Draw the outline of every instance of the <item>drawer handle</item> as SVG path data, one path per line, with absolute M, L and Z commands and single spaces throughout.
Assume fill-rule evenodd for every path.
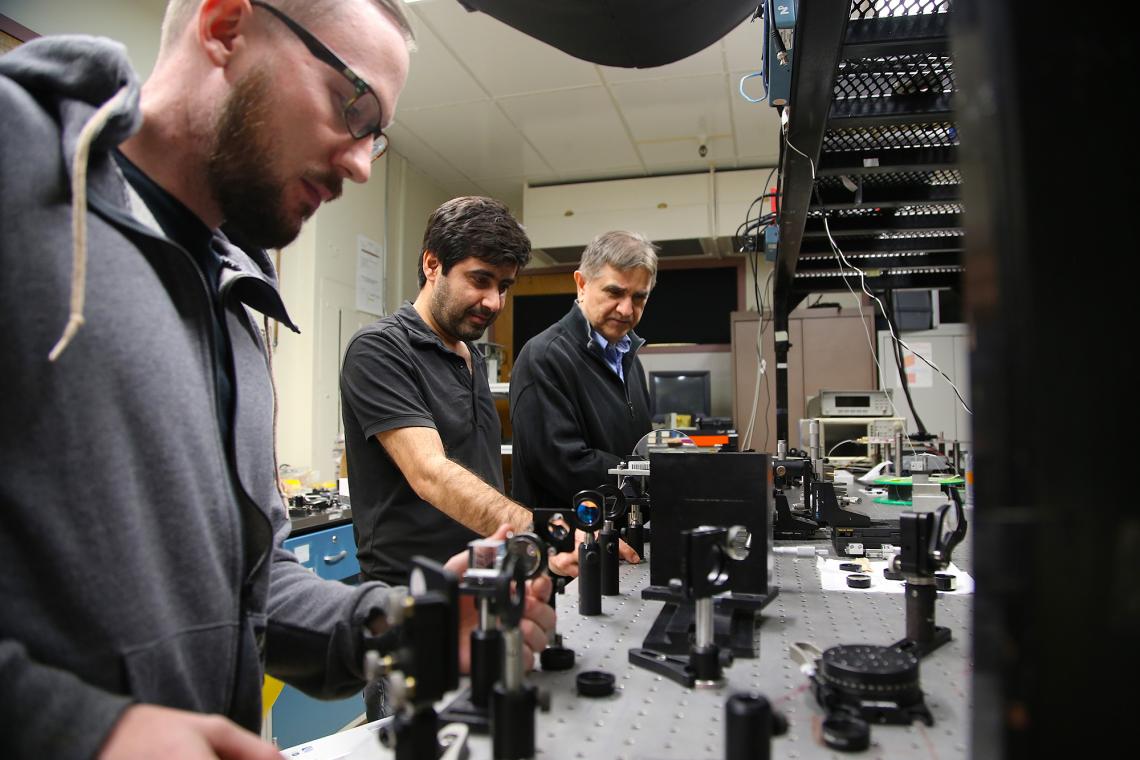
M 324 562 L 328 564 L 336 564 L 347 557 L 347 550 L 343 548 L 340 552 L 334 555 L 325 555 L 323 558 Z

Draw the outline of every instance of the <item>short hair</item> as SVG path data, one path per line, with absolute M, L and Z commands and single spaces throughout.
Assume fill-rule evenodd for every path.
M 201 4 L 202 0 L 169 0 L 162 24 L 160 51 L 168 47 L 189 22 L 193 14 Z M 273 0 L 272 5 L 303 25 L 307 25 L 316 19 L 332 11 L 346 0 Z M 414 49 L 415 37 L 403 7 L 403 0 L 369 0 L 388 16 L 396 25 L 402 34 L 410 49 Z
M 524 230 L 505 204 L 495 199 L 479 196 L 463 196 L 447 201 L 429 216 L 419 256 L 418 279 L 421 290 L 426 283 L 422 262 L 424 253 L 430 251 L 441 261 L 443 275 L 447 274 L 453 265 L 469 257 L 474 257 L 496 266 L 514 264 L 521 271 L 531 258 L 531 243 Z
M 584 251 L 578 268 L 587 281 L 592 280 L 600 274 L 604 266 L 608 264 L 618 271 L 626 271 L 637 268 L 645 268 L 650 274 L 650 290 L 654 287 L 657 275 L 658 258 L 657 253 L 658 247 L 642 234 L 620 230 L 607 232 L 599 235 L 590 242 Z

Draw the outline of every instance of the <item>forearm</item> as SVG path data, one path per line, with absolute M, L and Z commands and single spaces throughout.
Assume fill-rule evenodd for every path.
M 526 508 L 504 495 L 458 463 L 442 457 L 430 469 L 428 476 L 419 484 L 413 484 L 419 496 L 435 507 L 481 536 L 490 536 L 503 523 L 509 524 L 516 533 L 530 529 L 533 515 Z

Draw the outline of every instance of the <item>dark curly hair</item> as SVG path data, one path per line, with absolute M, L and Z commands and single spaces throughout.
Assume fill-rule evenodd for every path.
M 422 264 L 424 252 L 431 251 L 441 262 L 443 275 L 447 274 L 453 265 L 469 257 L 474 257 L 496 266 L 515 264 L 521 271 L 531 258 L 531 244 L 524 230 L 505 204 L 492 198 L 477 196 L 465 196 L 449 200 L 434 211 L 429 218 L 419 255 L 418 278 L 421 290 L 427 281 Z

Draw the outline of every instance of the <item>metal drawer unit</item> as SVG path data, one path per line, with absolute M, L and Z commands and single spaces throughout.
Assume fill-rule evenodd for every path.
M 333 701 L 318 700 L 308 696 L 291 686 L 286 685 L 273 703 L 270 715 L 269 733 L 281 747 L 288 747 L 337 732 L 364 714 L 364 701 L 359 693 L 346 699 Z M 283 546 L 297 556 L 303 566 L 325 579 L 349 582 L 356 582 L 360 568 L 357 560 L 352 523 L 342 525 L 286 539 Z
M 356 576 L 360 569 L 357 559 L 352 524 L 345 524 L 340 526 L 286 539 L 284 548 L 295 553 L 302 565 L 312 570 L 320 577 L 332 580 L 342 580 Z

